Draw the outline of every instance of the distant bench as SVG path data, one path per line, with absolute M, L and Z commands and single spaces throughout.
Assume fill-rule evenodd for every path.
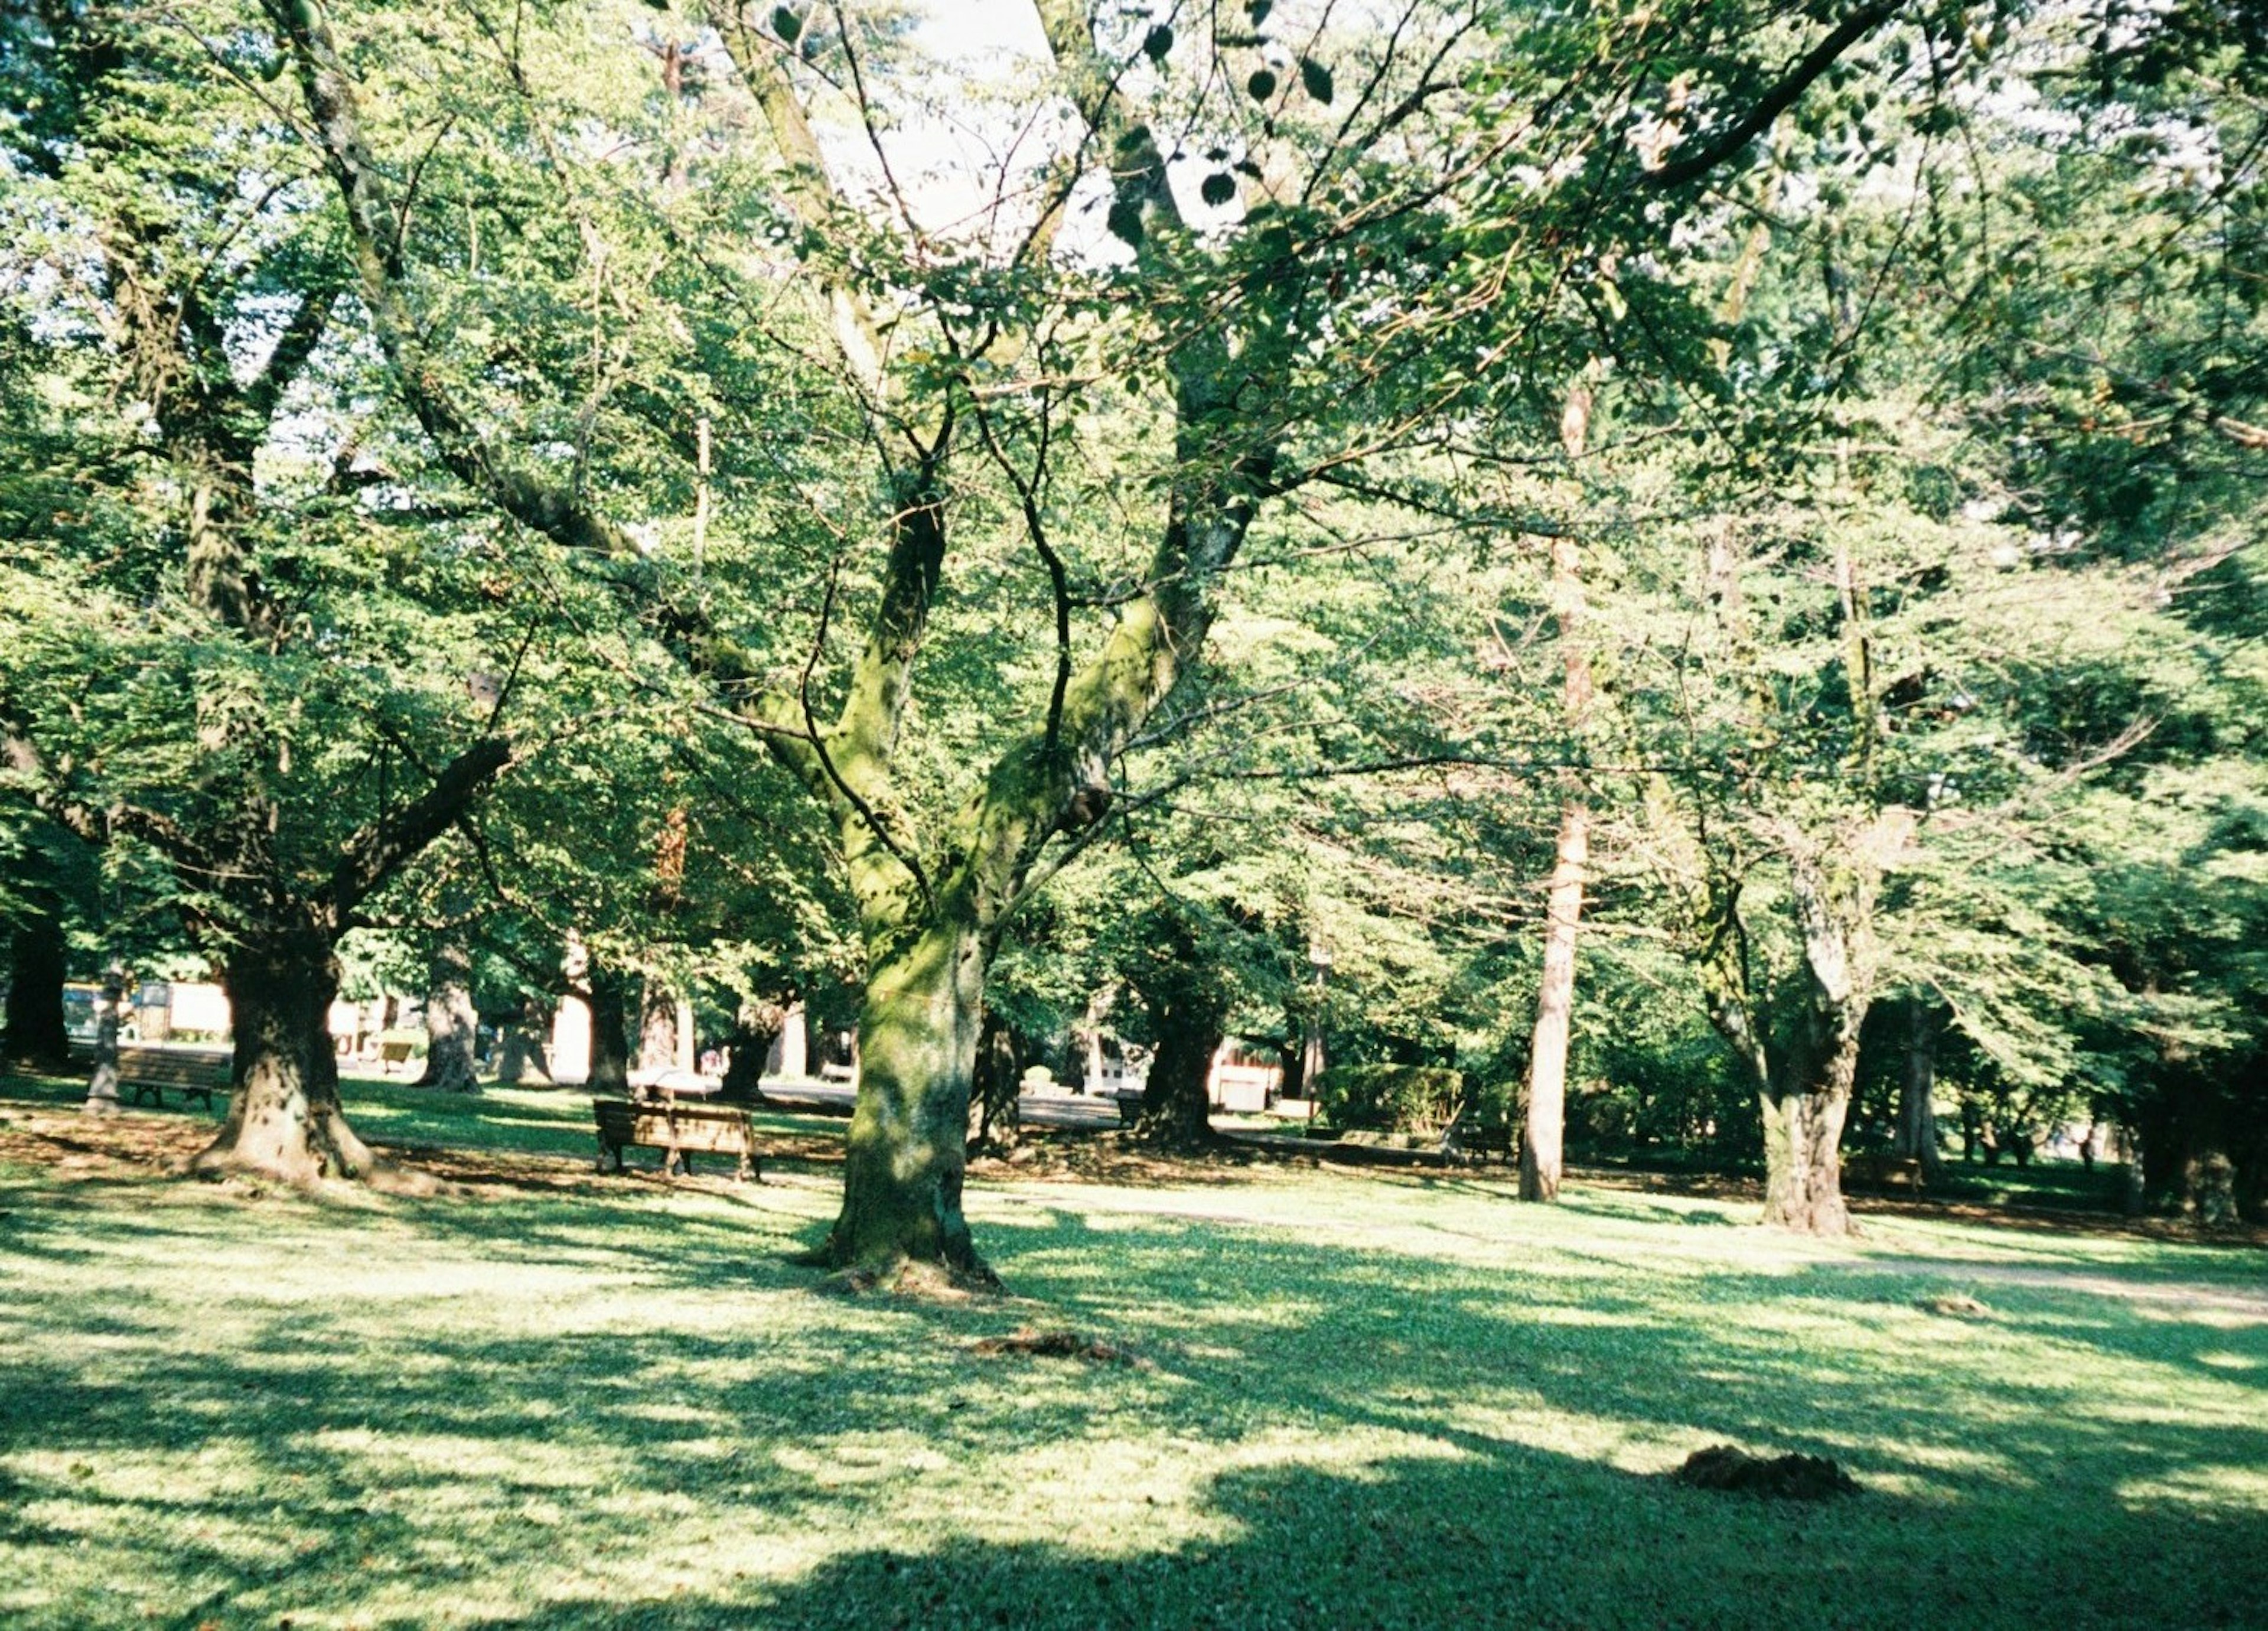
M 632 1147 L 652 1148 L 665 1152 L 662 1168 L 665 1177 L 681 1170 L 689 1175 L 691 1152 L 729 1154 L 738 1157 L 737 1178 L 745 1180 L 760 1176 L 760 1162 L 752 1120 L 745 1109 L 730 1105 L 594 1098 L 593 1102 L 599 1148 L 598 1169 L 604 1172 L 610 1155 L 615 1172 L 625 1171 L 624 1151 Z
M 215 1091 L 228 1092 L 232 1083 L 232 1059 L 228 1055 L 183 1052 L 146 1046 L 120 1046 L 116 1052 L 120 1083 L 132 1103 L 151 1103 L 162 1109 L 165 1089 L 170 1087 L 180 1094 L 185 1103 L 193 1097 L 210 1110 Z
M 1492 1157 L 1507 1164 L 1513 1162 L 1518 1157 L 1521 1130 L 1509 1123 L 1473 1123 L 1454 1130 L 1451 1141 L 1455 1151 L 1476 1162 L 1484 1162 Z

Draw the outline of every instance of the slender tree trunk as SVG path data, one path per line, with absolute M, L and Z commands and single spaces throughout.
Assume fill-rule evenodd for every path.
M 1557 1199 L 1562 1176 L 1565 1082 L 1576 969 L 1576 944 L 1587 854 L 1588 808 L 1575 790 L 1570 789 L 1563 805 L 1556 860 L 1549 892 L 1547 936 L 1530 1055 L 1522 1140 L 1520 1194 L 1523 1200 L 1549 1202 Z
M 19 921 L 11 941 L 11 974 L 4 1039 L 0 1039 L 0 1055 L 38 1070 L 59 1074 L 69 1068 L 69 1041 L 63 999 L 68 973 L 68 949 L 61 918 L 41 911 Z
M 1217 1141 L 1211 1124 L 1209 1084 L 1211 1065 L 1224 1038 L 1226 1016 L 1218 1005 L 1192 1000 L 1160 1008 L 1153 1018 L 1160 1042 L 1145 1083 L 1138 1130 L 1142 1137 L 1170 1148 L 1197 1148 Z
M 1933 1103 L 1935 1050 L 1940 1029 L 1935 1007 L 1924 994 L 1916 993 L 1906 998 L 1907 1043 L 1897 1123 L 1892 1146 L 1894 1154 L 1919 1161 L 1926 1184 L 1941 1184 L 1945 1167 L 1939 1149 Z
M 121 1013 L 125 995 L 125 970 L 115 963 L 106 968 L 97 1024 L 93 1065 L 83 1112 L 95 1117 L 116 1114 L 120 1107 L 118 1054 Z
M 425 1066 L 417 1084 L 453 1092 L 477 1092 L 479 1084 L 475 1056 L 478 1021 L 471 996 L 472 958 L 466 945 L 453 938 L 436 947 L 430 959 L 425 1017 L 428 1043 Z
M 205 1177 L 248 1173 L 307 1186 L 322 1178 L 354 1178 L 370 1176 L 378 1162 L 343 1116 L 327 1016 L 340 978 L 330 938 L 313 929 L 289 926 L 247 933 L 232 949 L 223 973 L 232 1015 L 234 1090 L 226 1118 L 213 1142 L 195 1158 L 191 1170 Z
M 821 1255 L 834 1266 L 885 1274 L 910 1258 L 989 1280 L 990 1272 L 977 1257 L 961 1207 L 969 1096 L 975 1066 L 986 956 L 974 926 L 932 920 L 872 959 L 859 1021 L 860 1086 L 847 1142 L 843 1207 Z
M 1572 774 L 1563 777 L 1562 813 L 1548 897 L 1546 939 L 1526 1087 L 1520 1192 L 1522 1200 L 1549 1202 L 1558 1197 L 1562 1174 L 1566 1066 L 1570 1045 L 1578 935 L 1588 846 L 1588 809 L 1579 781 Z M 1588 659 L 1580 642 L 1583 601 L 1579 549 L 1573 535 L 1563 533 L 1550 542 L 1552 594 L 1557 605 L 1563 659 L 1563 713 L 1571 737 L 1580 731 L 1588 719 L 1594 691 Z M 1594 394 L 1580 381 L 1567 394 L 1559 426 L 1563 448 L 1572 463 L 1585 453 Z

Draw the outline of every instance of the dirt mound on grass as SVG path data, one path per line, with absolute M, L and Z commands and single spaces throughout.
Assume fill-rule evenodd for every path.
M 1068 1329 L 1039 1331 L 1025 1328 L 1005 1336 L 983 1339 L 971 1345 L 970 1353 L 985 1356 L 1018 1355 L 1071 1358 L 1092 1363 L 1120 1365 L 1138 1369 L 1151 1369 L 1149 1362 L 1128 1350 Z
M 1859 1486 L 1831 1459 L 1799 1454 L 1757 1458 L 1733 1446 L 1719 1444 L 1695 1452 L 1671 1476 L 1677 1481 L 1697 1488 L 1746 1493 L 1774 1498 L 1816 1501 L 1859 1494 Z

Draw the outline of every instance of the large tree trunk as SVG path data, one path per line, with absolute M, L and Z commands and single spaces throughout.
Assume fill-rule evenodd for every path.
M 331 940 L 313 929 L 287 927 L 247 933 L 232 949 L 222 977 L 231 1002 L 234 1043 L 234 1093 L 219 1134 L 192 1162 L 192 1170 L 204 1176 L 256 1175 L 307 1186 L 320 1179 L 369 1177 L 378 1162 L 348 1123 L 341 1106 L 328 1016 L 338 987 L 339 970 Z
M 1851 1221 L 1840 1188 L 1839 1143 L 1849 1103 L 1851 1070 L 1856 1056 L 1842 1069 L 1840 1089 L 1829 1081 L 1759 1095 L 1764 1120 L 1767 1172 L 1764 1221 L 1806 1233 L 1832 1236 L 1851 1233 Z
M 1908 1036 L 1897 1122 L 1892 1146 L 1894 1154 L 1919 1161 L 1926 1183 L 1935 1185 L 1943 1180 L 1944 1164 L 1939 1148 L 1933 1103 L 1935 1050 L 1940 1030 L 1938 1013 L 1926 997 L 1918 993 L 1906 999 Z
M 425 1015 L 428 1045 L 425 1066 L 417 1084 L 453 1092 L 477 1092 L 479 1085 L 475 1054 L 478 1021 L 471 996 L 472 961 L 464 943 L 452 938 L 435 948 L 430 959 Z
M 11 941 L 11 976 L 4 1038 L 0 1038 L 0 1055 L 35 1069 L 60 1074 L 69 1066 L 69 1044 L 63 997 L 68 972 L 68 948 L 61 919 L 43 911 L 19 921 Z
M 630 1052 L 625 1010 L 629 995 L 629 979 L 618 970 L 593 963 L 588 972 L 588 1000 L 590 1010 L 590 1062 L 586 1085 L 593 1095 L 628 1096 Z
M 1564 805 L 1548 901 L 1548 927 L 1529 1063 L 1521 1152 L 1520 1195 L 1523 1200 L 1549 1202 L 1557 1199 L 1562 1176 L 1565 1082 L 1576 967 L 1576 946 L 1587 853 L 1588 808 L 1572 788 Z
M 1217 1006 L 1193 1001 L 1160 1007 L 1152 1017 L 1159 1041 L 1145 1087 L 1137 1131 L 1145 1139 L 1170 1148 L 1194 1148 L 1215 1142 L 1216 1135 L 1211 1125 L 1209 1081 L 1212 1062 L 1224 1039 L 1225 1015 Z
M 720 1096 L 728 1102 L 747 1103 L 763 1102 L 761 1082 L 770 1052 L 784 1032 L 789 1014 L 789 1005 L 780 1000 L 761 998 L 742 1001 L 736 1011 L 734 1027 L 728 1047 L 728 1058 L 720 1085 Z
M 1767 1173 L 1764 1222 L 1808 1233 L 1837 1236 L 1852 1231 L 1840 1183 L 1839 1146 L 1855 1080 L 1866 1003 L 1850 994 L 1832 995 L 1830 985 L 1815 979 L 1758 1097 L 1763 1113 Z
M 847 1142 L 843 1207 L 821 1254 L 834 1266 L 886 1275 L 907 1260 L 934 1263 L 985 1280 L 990 1273 L 976 1255 L 961 1208 L 968 1107 L 981 1014 L 985 953 L 974 926 L 933 922 L 902 938 L 871 963 L 859 1017 L 859 1089 Z

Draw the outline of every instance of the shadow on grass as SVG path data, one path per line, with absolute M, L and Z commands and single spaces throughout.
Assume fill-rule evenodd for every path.
M 1475 1229 L 1447 1257 L 1304 1240 L 1290 1229 L 1024 1205 L 987 1229 L 996 1261 L 1027 1303 L 822 1300 L 784 1255 L 826 1227 L 788 1193 L 681 1193 L 633 1183 L 465 1202 L 399 1202 L 354 1216 L 289 1199 L 221 1205 L 160 1184 L 84 1184 L 64 1193 L 0 1185 L 10 1292 L 0 1309 L 0 1545 L 79 1595 L 0 1611 L 22 1626 L 252 1624 L 301 1611 L 404 1627 L 449 1616 L 504 1626 L 1537 1624 L 2242 1624 L 2268 1568 L 2268 1523 L 2241 1475 L 2268 1465 L 2263 1417 L 2230 1413 L 2224 1384 L 2257 1394 L 2265 1339 L 2034 1284 L 1993 1291 L 1992 1321 L 1964 1326 L 1921 1314 L 1896 1268 L 1697 1273 L 1546 1241 L 1531 1264 Z M 1706 1495 L 1640 1475 L 1714 1440 L 1836 1456 L 1871 1492 L 1829 1509 Z M 1108 1335 L 1154 1369 L 973 1356 L 974 1338 L 1041 1321 Z M 985 1500 L 1013 1505 L 1051 1483 L 1042 1537 L 998 1538 Z M 1586 1197 L 1586 1210 L 1619 1227 L 1699 1214 Z M 2167 1400 L 2199 1381 L 2211 1408 L 2189 1417 Z M 1091 1463 L 1116 1469 L 1085 1484 L 1061 1469 Z

